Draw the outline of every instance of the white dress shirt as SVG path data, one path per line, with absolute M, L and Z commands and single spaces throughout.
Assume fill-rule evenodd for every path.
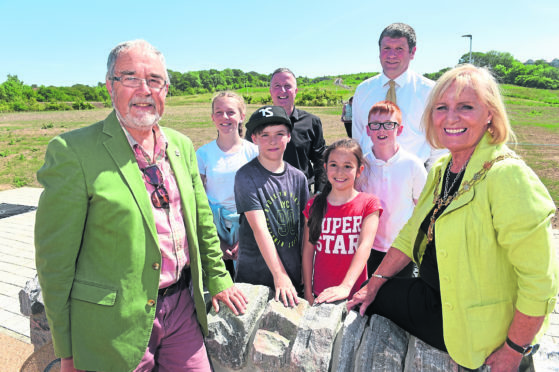
M 433 150 L 426 140 L 424 131 L 421 127 L 421 118 L 430 92 L 435 83 L 409 69 L 395 79 L 397 103 L 402 113 L 402 122 L 404 129 L 402 133 L 398 138 L 398 143 L 406 150 L 415 155 L 424 163 L 431 163 L 447 151 L 445 150 Z M 375 103 L 385 100 L 389 85 L 389 77 L 382 73 L 362 82 L 357 88 L 354 95 L 353 112 L 352 137 L 358 141 L 364 150 L 371 148 L 372 143 L 366 132 L 366 127 L 368 120 L 368 114 L 371 108 Z
M 406 151 L 400 146 L 399 150 L 386 162 L 376 158 L 370 149 L 365 155 L 368 164 L 360 178 L 358 190 L 373 194 L 379 198 L 383 209 L 383 213 L 379 220 L 377 231 L 373 245 L 373 249 L 384 253 L 389 249 L 400 230 L 411 216 L 415 205 L 414 200 L 418 199 L 426 181 L 427 173 L 420 159 Z

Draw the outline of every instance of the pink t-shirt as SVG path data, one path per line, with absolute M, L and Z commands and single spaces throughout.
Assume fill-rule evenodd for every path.
M 313 275 L 313 293 L 317 297 L 324 289 L 341 284 L 349 268 L 354 255 L 358 247 L 360 233 L 363 219 L 376 211 L 382 214 L 382 209 L 379 199 L 373 195 L 361 192 L 354 199 L 347 203 L 339 206 L 334 206 L 328 203 L 327 211 L 322 222 L 322 232 L 315 247 L 315 251 Z M 358 290 L 367 277 L 367 271 L 366 266 L 350 292 L 350 297 Z M 307 204 L 303 213 L 309 219 L 309 211 L 314 199 L 313 197 Z

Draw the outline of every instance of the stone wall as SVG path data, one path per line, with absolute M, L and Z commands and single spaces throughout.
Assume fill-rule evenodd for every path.
M 245 293 L 249 301 L 246 313 L 236 317 L 224 304 L 217 315 L 211 306 L 211 301 L 207 300 L 209 334 L 206 340 L 207 349 L 216 372 L 243 371 L 264 371 L 268 372 L 295 371 L 385 371 L 424 372 L 464 371 L 445 353 L 433 348 L 404 331 L 390 321 L 380 316 L 362 317 L 355 311 L 347 312 L 345 301 L 311 307 L 303 298 L 296 308 L 287 308 L 273 299 L 273 292 L 267 287 L 238 283 L 238 287 Z M 36 278 L 27 283 L 26 288 L 19 292 L 21 312 L 30 317 L 30 338 L 36 350 L 51 338 L 44 310 L 40 288 Z M 553 343 L 546 340 L 534 357 L 538 371 L 559 371 L 559 352 Z M 484 366 L 479 371 L 486 371 Z
M 347 312 L 345 300 L 337 303 L 311 306 L 303 299 L 296 308 L 288 308 L 273 299 L 273 293 L 268 287 L 237 283 L 249 300 L 247 311 L 243 316 L 236 316 L 227 308 L 223 306 L 217 315 L 212 308 L 208 316 L 209 334 L 206 340 L 207 349 L 216 372 L 243 371 L 286 371 L 357 371 L 463 371 L 447 354 L 431 347 L 401 329 L 390 321 L 380 316 L 362 317 L 355 311 Z

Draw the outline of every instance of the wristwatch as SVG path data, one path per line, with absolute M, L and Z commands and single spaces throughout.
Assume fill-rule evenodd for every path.
M 523 355 L 524 356 L 529 355 L 533 352 L 537 351 L 537 349 L 539 345 L 528 345 L 524 347 L 517 344 L 512 341 L 507 336 L 506 341 L 507 345 L 512 349 L 517 352 Z

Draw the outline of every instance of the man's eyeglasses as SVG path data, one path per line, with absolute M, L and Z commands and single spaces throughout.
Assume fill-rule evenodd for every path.
M 119 82 L 126 87 L 137 88 L 141 86 L 144 81 L 148 87 L 155 90 L 160 90 L 166 85 L 166 81 L 164 79 L 156 77 L 150 77 L 146 79 L 126 75 L 120 77 L 114 76 L 108 79 Z
M 386 130 L 392 130 L 397 127 L 400 124 L 396 122 L 386 121 L 388 122 L 372 122 L 368 123 L 368 126 L 370 130 L 378 130 L 382 127 Z
M 155 188 L 151 195 L 151 200 L 154 207 L 168 209 L 169 207 L 169 195 L 164 185 L 163 176 L 160 170 L 157 165 L 153 164 L 141 170 L 147 178 L 147 182 L 156 187 Z

